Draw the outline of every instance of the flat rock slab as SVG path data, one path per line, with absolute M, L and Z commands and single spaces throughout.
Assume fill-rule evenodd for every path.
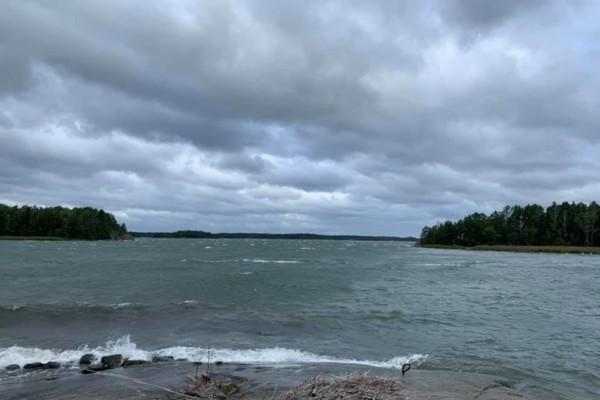
M 498 379 L 490 376 L 413 369 L 403 377 L 395 370 L 329 364 L 309 365 L 264 366 L 227 363 L 219 366 L 211 365 L 211 381 L 236 379 L 244 382 L 244 391 L 231 397 L 237 399 L 257 399 L 272 398 L 283 394 L 292 387 L 298 385 L 312 377 L 346 376 L 357 373 L 396 377 L 400 384 L 403 397 L 413 400 L 455 400 L 476 399 L 480 400 L 557 399 L 550 394 L 544 392 L 543 397 L 531 396 L 524 392 L 517 392 Z M 127 400 L 142 399 L 171 399 L 184 398 L 173 393 L 183 391 L 194 381 L 196 366 L 188 362 L 172 362 L 113 369 L 83 376 L 78 369 L 57 371 L 51 376 L 49 369 L 44 373 L 33 372 L 19 377 L 0 381 L 0 398 L 4 400 L 54 400 L 83 399 L 96 400 L 123 399 Z M 200 366 L 199 374 L 205 373 L 206 366 Z

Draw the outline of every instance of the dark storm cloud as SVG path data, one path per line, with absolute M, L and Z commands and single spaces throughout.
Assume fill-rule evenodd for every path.
M 543 7 L 545 3 L 535 0 L 509 0 L 490 2 L 483 2 L 475 0 L 447 0 L 440 3 L 446 20 L 450 21 L 454 24 L 467 30 L 471 29 L 487 31 L 494 28 L 513 16 L 526 13 L 533 10 L 538 7 Z
M 389 1 L 239 1 L 168 2 L 88 1 L 5 1 L 0 18 L 0 201 L 12 203 L 88 204 L 111 209 L 134 229 L 177 229 L 346 232 L 353 233 L 416 234 L 422 225 L 474 211 L 490 211 L 509 202 L 598 201 L 600 185 L 594 171 L 600 166 L 600 121 L 596 115 L 600 105 L 598 29 L 599 6 L 592 1 L 512 1 L 484 2 L 472 0 Z

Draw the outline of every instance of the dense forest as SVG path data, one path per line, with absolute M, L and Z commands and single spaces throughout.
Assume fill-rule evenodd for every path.
M 19 206 L 10 207 L 0 203 L 0 236 L 27 237 L 53 237 L 73 239 L 99 240 L 112 239 L 122 239 L 127 237 L 127 230 L 124 224 L 119 225 L 114 216 L 102 210 L 87 207 L 83 208 L 46 207 L 26 206 Z
M 341 240 L 374 241 L 416 241 L 417 239 L 413 237 L 372 236 L 348 235 L 326 235 L 302 233 L 279 234 L 259 233 L 213 233 L 202 231 L 195 231 L 185 230 L 187 231 L 165 232 L 130 232 L 135 237 L 170 238 L 199 238 L 222 239 L 278 239 L 301 240 Z
M 528 245 L 596 246 L 600 245 L 600 206 L 594 202 L 589 204 L 565 202 L 561 204 L 554 203 L 546 208 L 536 204 L 521 206 L 507 206 L 501 211 L 494 212 L 489 215 L 478 213 L 471 214 L 456 222 L 449 221 L 430 227 L 425 227 L 421 233 L 421 244 L 435 244 L 465 246 L 488 245 Z

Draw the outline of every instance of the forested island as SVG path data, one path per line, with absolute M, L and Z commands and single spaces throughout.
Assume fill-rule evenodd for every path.
M 350 235 L 326 235 L 303 233 L 277 234 L 263 233 L 212 233 L 203 231 L 191 230 L 183 230 L 174 232 L 130 232 L 135 237 L 166 238 L 180 238 L 225 239 L 279 239 L 302 240 L 346 240 L 369 241 L 417 241 L 416 237 L 374 236 Z
M 8 206 L 0 203 L 0 239 L 57 239 L 114 240 L 130 238 L 125 224 L 119 224 L 113 215 L 103 210 L 88 207 L 78 208 L 23 206 Z
M 496 211 L 488 215 L 481 213 L 475 213 L 467 216 L 455 222 L 448 221 L 432 226 L 423 228 L 420 240 L 421 246 L 446 246 L 471 247 L 498 246 L 498 249 L 512 249 L 505 246 L 522 246 L 531 248 L 537 246 L 552 246 L 558 251 L 561 247 L 583 247 L 587 248 L 600 245 L 600 206 L 594 202 L 589 204 L 564 202 L 560 204 L 554 203 L 546 208 L 538 204 L 506 206 L 502 211 Z

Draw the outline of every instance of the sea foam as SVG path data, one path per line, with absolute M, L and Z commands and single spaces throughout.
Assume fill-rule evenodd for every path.
M 414 354 L 407 356 L 399 356 L 383 361 L 362 360 L 353 358 L 342 358 L 320 355 L 300 350 L 276 347 L 272 348 L 250 349 L 235 349 L 217 348 L 211 349 L 199 347 L 183 346 L 168 347 L 152 351 L 141 349 L 127 335 L 116 340 L 109 340 L 105 345 L 92 348 L 86 345 L 70 350 L 57 350 L 15 346 L 0 348 L 0 369 L 14 363 L 22 366 L 26 363 L 56 361 L 63 363 L 76 363 L 83 354 L 91 353 L 99 357 L 111 354 L 122 354 L 124 358 L 147 360 L 151 360 L 153 355 L 172 356 L 177 359 L 185 359 L 191 361 L 204 361 L 210 360 L 234 363 L 263 364 L 312 364 L 327 363 L 357 365 L 400 369 L 403 363 L 412 363 L 418 365 L 424 361 L 428 355 Z

